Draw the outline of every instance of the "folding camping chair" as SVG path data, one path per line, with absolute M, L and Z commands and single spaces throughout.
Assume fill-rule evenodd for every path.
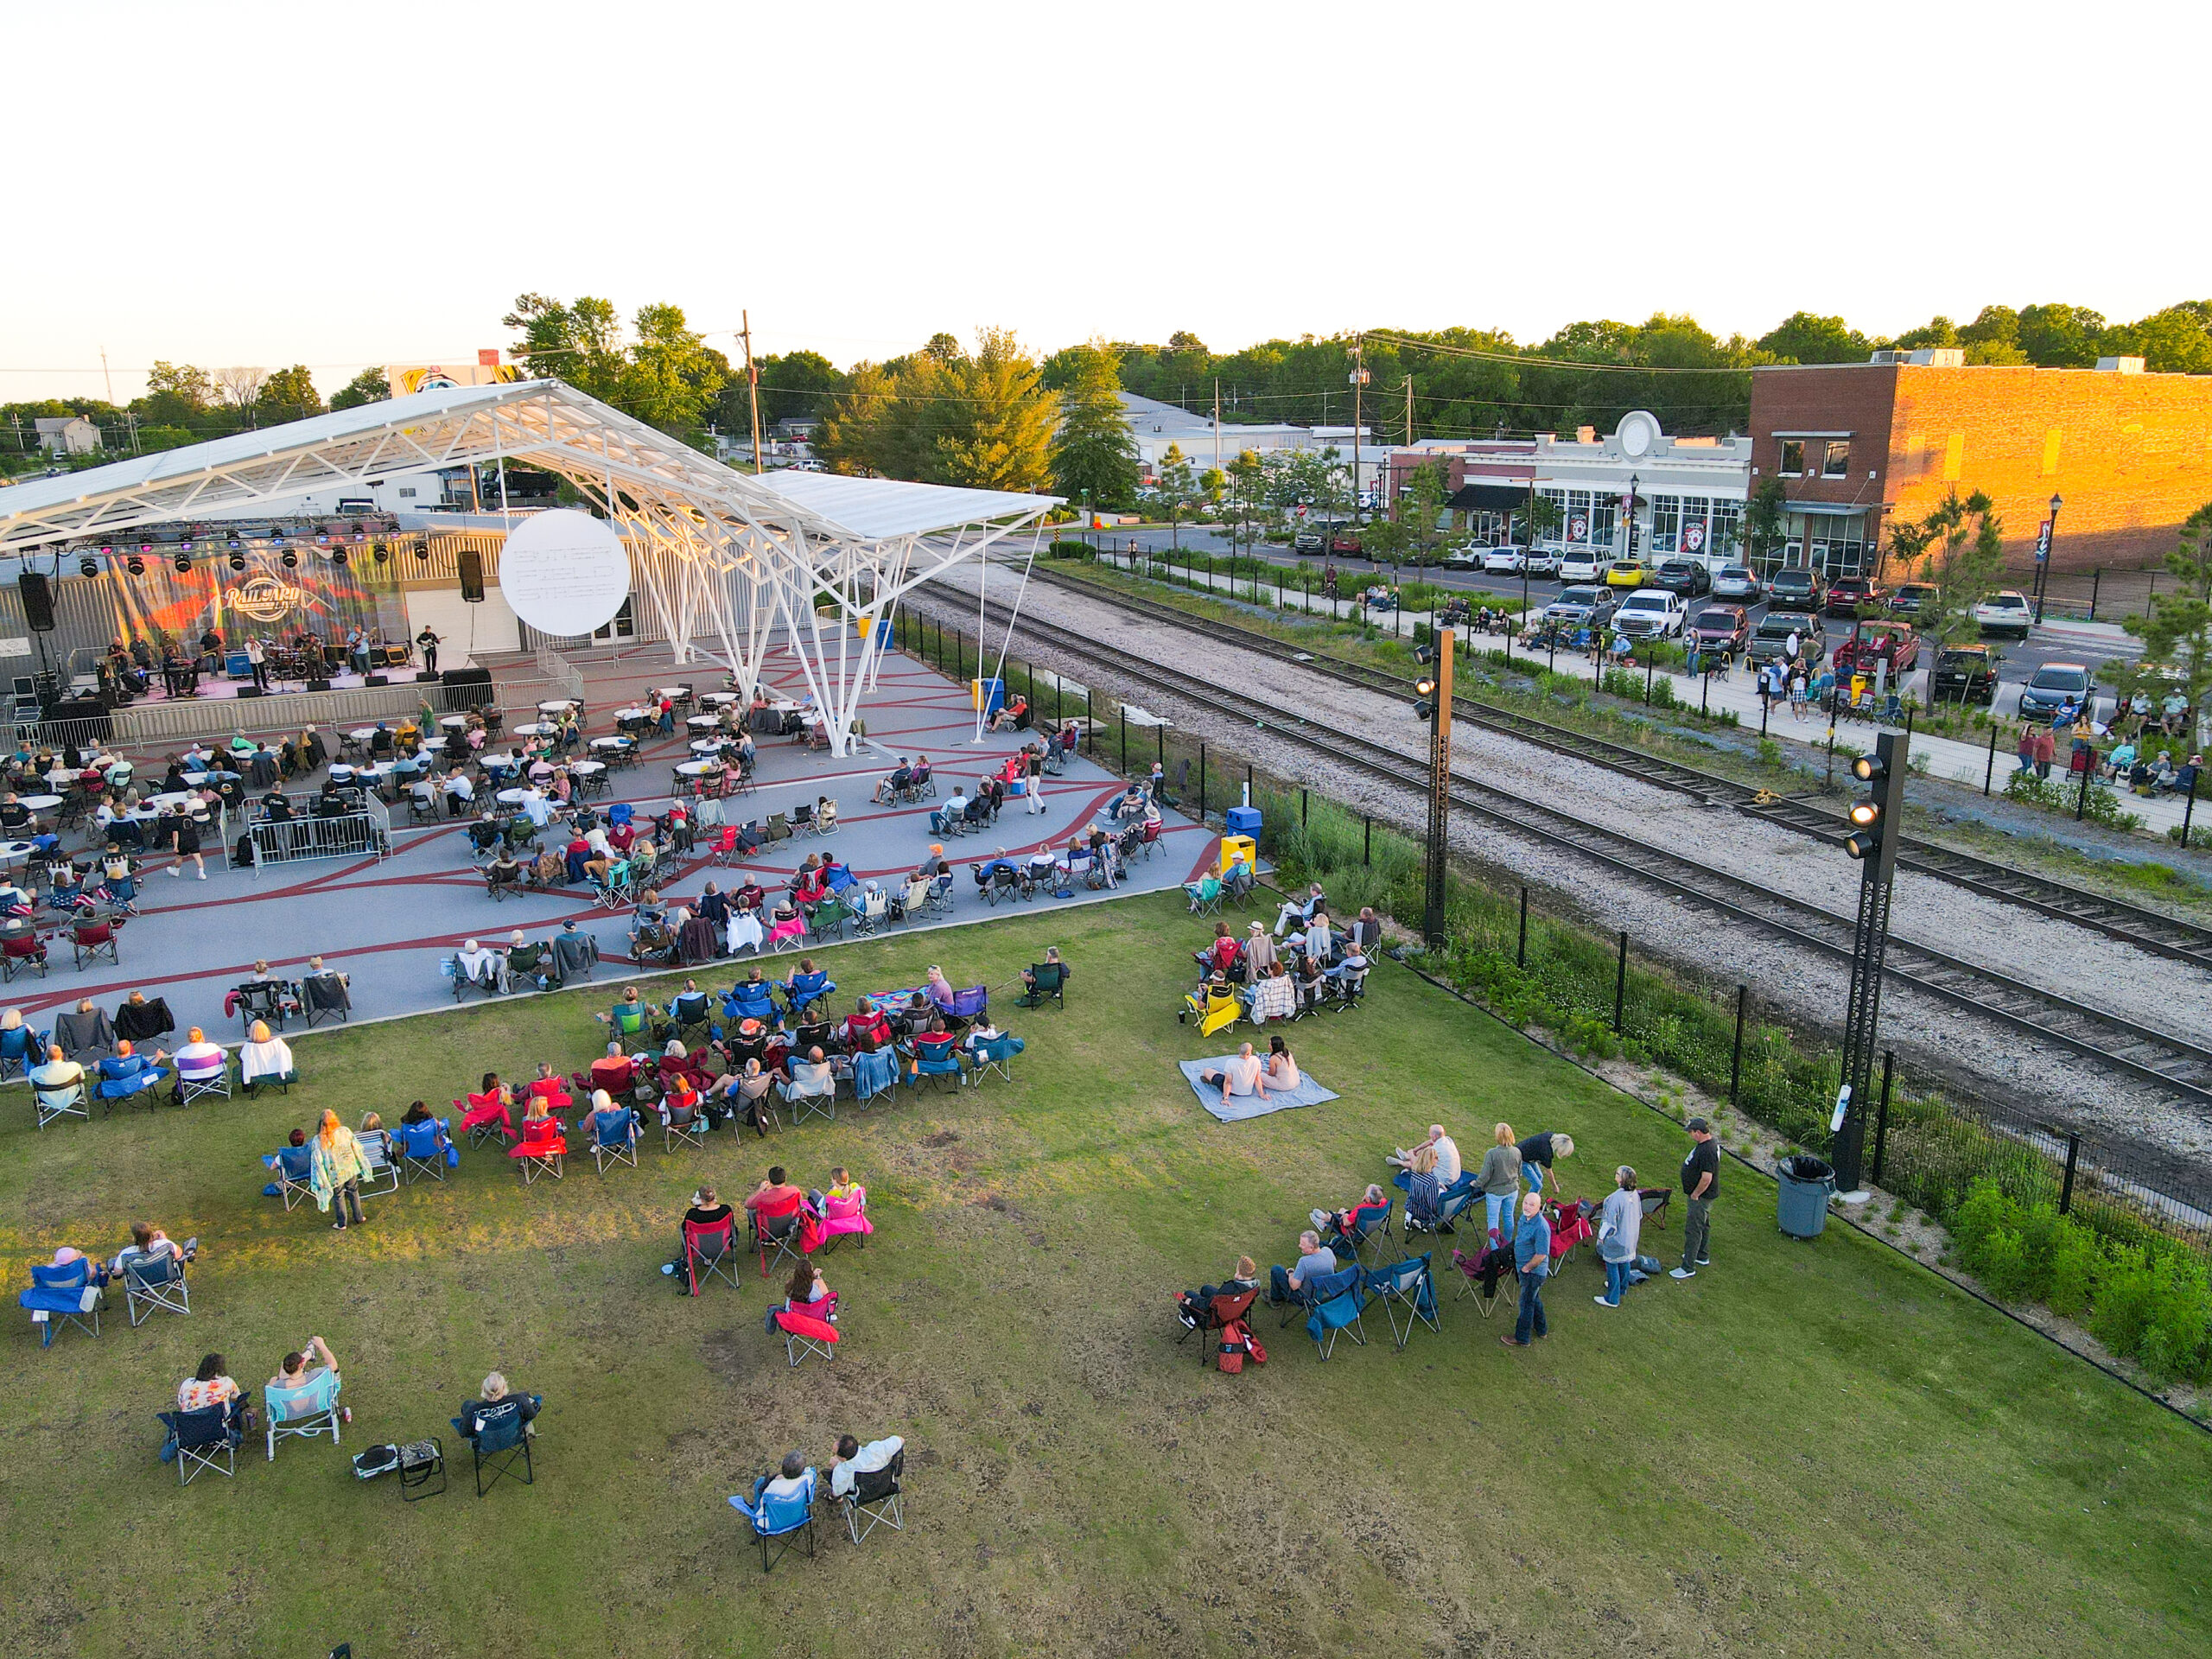
M 27 1076 L 35 1061 L 43 1064 L 49 1039 L 47 1033 L 36 1030 L 26 1024 L 0 1030 L 0 1083 Z
M 176 1450 L 175 1462 L 181 1485 L 188 1485 L 193 1478 L 204 1470 L 211 1470 L 227 1478 L 235 1478 L 235 1454 L 243 1436 L 232 1425 L 229 1406 L 218 1404 L 191 1411 L 171 1410 L 156 1414 L 159 1420 L 167 1427 Z
M 152 1255 L 127 1255 L 121 1265 L 126 1295 L 126 1312 L 134 1328 L 157 1310 L 190 1315 L 186 1255 L 197 1241 L 188 1241 L 183 1250 L 166 1250 Z
M 852 1541 L 858 1547 L 879 1523 L 895 1529 L 904 1529 L 900 1501 L 904 1462 L 903 1446 L 881 1469 L 856 1473 L 853 1489 L 837 1498 Z
M 1356 1265 L 1316 1281 L 1313 1287 L 1313 1306 L 1306 1320 L 1306 1332 L 1316 1342 L 1321 1361 L 1325 1362 L 1331 1356 L 1338 1335 L 1348 1332 L 1357 1345 L 1366 1345 L 1360 1316 L 1367 1300 L 1363 1287 L 1363 1271 Z
M 1217 875 L 1210 873 L 1197 882 L 1186 884 L 1184 888 L 1189 902 L 1189 915 L 1218 917 L 1224 893 L 1223 884 Z
M 957 1090 L 966 1081 L 955 1050 L 950 1045 L 944 1045 L 936 1057 L 918 1055 L 911 1080 L 911 1086 L 918 1092 L 925 1078 L 948 1078 L 951 1088 Z
M 1341 1225 L 1334 1230 L 1328 1242 L 1341 1253 L 1347 1246 L 1354 1259 L 1371 1266 L 1378 1263 L 1383 1242 L 1392 1239 L 1392 1213 L 1395 1197 L 1386 1197 L 1378 1210 L 1363 1206 L 1344 1215 Z M 1376 1259 L 1373 1262 L 1367 1261 L 1370 1255 Z
M 597 1171 L 602 1177 L 608 1165 L 626 1163 L 634 1168 L 639 1167 L 637 1153 L 638 1125 L 636 1112 L 626 1108 L 611 1122 L 597 1113 L 591 1117 L 593 1135 L 590 1147 Z
M 683 1038 L 686 1033 L 696 1032 L 702 1036 L 709 1033 L 711 1025 L 712 1002 L 705 991 L 679 994 L 671 1001 L 667 1010 L 677 1037 Z
M 735 1221 L 734 1214 L 712 1225 L 683 1222 L 684 1268 L 690 1294 L 696 1298 L 706 1280 L 719 1275 L 734 1289 L 742 1290 L 736 1264 Z
M 60 1118 L 73 1115 L 89 1120 L 88 1097 L 85 1079 L 81 1077 L 58 1086 L 33 1085 L 37 1128 L 41 1129 Z
M 385 1135 L 365 1132 L 357 1137 L 360 1154 L 366 1172 L 358 1190 L 362 1197 L 387 1195 L 398 1192 L 401 1183 L 400 1171 L 388 1154 Z
M 1185 1327 L 1183 1336 L 1178 1338 L 1179 1345 L 1195 1332 L 1202 1336 L 1200 1356 L 1202 1370 L 1210 1360 L 1217 1360 L 1218 1346 L 1211 1338 L 1211 1333 L 1226 1330 L 1231 1324 L 1246 1320 L 1260 1291 L 1256 1286 L 1244 1292 L 1217 1294 L 1201 1313 L 1195 1316 L 1179 1302 L 1179 1314 Z
M 1030 983 L 1023 996 L 1016 999 L 1017 1007 L 1033 1007 L 1050 1006 L 1065 1010 L 1065 965 L 1057 963 L 1032 964 L 1030 970 Z
M 756 1499 L 732 1494 L 728 1502 L 747 1519 L 760 1545 L 764 1575 L 794 1546 L 803 1533 L 809 1559 L 816 1555 L 817 1535 L 812 1505 L 818 1488 L 815 1469 L 806 1469 L 803 1491 L 785 1496 L 771 1496 L 756 1489 Z M 781 1540 L 771 1556 L 771 1540 Z
M 448 1165 L 446 1151 L 450 1143 L 448 1119 L 430 1119 L 413 1123 L 402 1122 L 394 1132 L 395 1143 L 400 1154 L 403 1176 L 409 1185 L 426 1176 L 442 1184 L 445 1179 Z
M 30 1313 L 33 1322 L 41 1328 L 41 1347 L 50 1346 L 61 1326 L 71 1324 L 89 1336 L 98 1337 L 102 1290 L 92 1280 L 91 1259 L 80 1256 L 76 1262 L 62 1265 L 35 1264 L 31 1265 L 32 1287 L 19 1293 L 19 1306 Z
M 549 1116 L 537 1120 L 524 1119 L 520 1141 L 508 1151 L 509 1158 L 517 1160 L 526 1185 L 534 1183 L 540 1174 L 548 1174 L 556 1180 L 564 1179 L 563 1160 L 568 1148 L 560 1121 Z
M 175 1056 L 180 1104 L 189 1105 L 203 1096 L 231 1097 L 232 1094 L 228 1058 L 219 1052 L 211 1058 Z
M 770 1316 L 776 1330 L 784 1336 L 790 1368 L 798 1368 L 808 1353 L 818 1355 L 827 1362 L 834 1362 L 835 1346 L 841 1338 L 837 1328 L 825 1319 L 791 1309 L 787 1304 L 772 1307 Z
M 856 1237 L 859 1248 L 864 1249 L 866 1238 L 874 1230 L 866 1213 L 866 1190 L 860 1188 L 842 1196 L 832 1195 L 825 1198 L 821 1229 L 823 1253 L 829 1254 L 838 1237 L 849 1235 Z
M 1572 1262 L 1576 1249 L 1583 1243 L 1595 1240 L 1595 1230 L 1589 1217 L 1590 1207 L 1586 1201 L 1557 1194 L 1548 1205 L 1548 1217 L 1552 1229 L 1551 1270 L 1555 1273 L 1562 1270 Z
M 279 1195 L 288 1212 L 300 1203 L 312 1201 L 314 1195 L 311 1183 L 312 1148 L 304 1146 L 281 1147 L 276 1153 L 264 1155 L 262 1162 L 276 1174 Z
M 662 1124 L 664 1140 L 664 1152 L 671 1154 L 680 1145 L 703 1150 L 707 1123 L 702 1115 L 696 1107 L 679 1105 L 671 1102 L 665 1103 Z
M 461 1127 L 472 1149 L 496 1135 L 507 1141 L 517 1138 L 512 1124 L 512 1108 L 501 1099 L 497 1090 L 481 1094 L 471 1093 L 453 1103 L 453 1108 L 460 1116 Z
M 308 976 L 298 983 L 306 1026 L 311 1029 L 320 1019 L 344 1022 L 350 1020 L 350 995 L 345 981 L 336 972 L 326 972 Z
M 532 1434 L 529 1433 L 519 1396 L 510 1396 L 495 1406 L 475 1414 L 475 1433 L 470 1434 L 465 1420 L 452 1419 L 454 1426 L 471 1443 L 478 1497 L 481 1497 L 503 1478 L 534 1486 L 534 1466 L 531 1452 Z
M 340 1386 L 338 1373 L 326 1370 L 302 1387 L 288 1389 L 271 1387 L 264 1391 L 264 1403 L 267 1414 L 267 1459 L 273 1462 L 278 1440 L 288 1438 L 315 1438 L 327 1433 L 334 1446 L 340 1444 L 341 1420 L 338 1400 Z
M 986 1076 L 995 1073 L 1008 1083 L 1012 1082 L 1011 1063 L 1014 1057 L 1023 1052 L 1025 1046 L 1022 1039 L 1002 1033 L 996 1037 L 982 1041 L 971 1051 L 972 1058 L 969 1081 L 978 1086 Z
M 1385 1267 L 1367 1271 L 1363 1287 L 1371 1298 L 1382 1303 L 1398 1351 L 1403 1351 L 1416 1324 L 1423 1325 L 1440 1334 L 1439 1310 L 1427 1253 Z M 1397 1321 L 1402 1313 L 1407 1323 L 1401 1328 Z
M 802 1255 L 803 1198 L 780 1215 L 766 1216 L 753 1211 L 753 1243 L 760 1256 L 763 1278 L 787 1261 L 797 1262 Z M 773 1261 L 769 1260 L 770 1247 L 774 1249 Z
M 1454 1248 L 1450 1264 L 1461 1274 L 1463 1281 L 1455 1294 L 1454 1300 L 1471 1295 L 1475 1299 L 1478 1313 L 1489 1319 L 1500 1297 L 1502 1282 L 1510 1278 L 1518 1284 L 1510 1247 L 1493 1233 L 1472 1257 Z
M 1479 1200 L 1482 1195 L 1475 1188 L 1471 1174 L 1465 1175 L 1440 1196 L 1440 1205 L 1432 1217 L 1417 1217 L 1409 1200 L 1402 1224 L 1403 1235 L 1409 1240 L 1416 1232 L 1456 1235 L 1456 1221 Z
M 854 1100 L 857 1105 L 865 1106 L 879 1096 L 892 1095 L 894 1099 L 898 1071 L 893 1054 L 887 1051 L 879 1050 L 855 1054 L 852 1058 L 851 1083 Z
M 791 1112 L 791 1127 L 797 1128 L 810 1116 L 821 1116 L 834 1123 L 836 1083 L 835 1074 L 825 1067 L 820 1077 L 813 1083 L 803 1084 L 796 1076 L 788 1083 L 778 1085 L 778 1091 Z

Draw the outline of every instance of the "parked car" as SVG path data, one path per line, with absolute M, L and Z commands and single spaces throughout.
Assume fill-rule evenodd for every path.
M 1452 548 L 1446 551 L 1438 562 L 1441 568 L 1465 571 L 1479 571 L 1483 567 L 1483 561 L 1489 550 L 1485 546 Z
M 1794 567 L 1777 571 L 1768 583 L 1768 593 L 1770 603 L 1794 611 L 1819 611 L 1826 602 L 1827 585 L 1819 573 L 1802 567 Z
M 1822 608 L 1827 615 L 1845 618 L 1857 617 L 1860 606 L 1881 606 L 1884 602 L 1884 594 L 1870 578 L 1847 575 L 1838 578 L 1829 586 Z
M 1566 583 L 1599 582 L 1605 562 L 1592 550 L 1567 548 L 1558 550 L 1557 575 Z
M 2016 591 L 2007 590 L 1993 594 L 1974 608 L 1972 614 L 1984 637 L 2010 636 L 2024 641 L 2028 638 L 2033 621 L 2033 610 L 2025 596 Z
M 1522 550 L 1510 546 L 1498 546 L 1485 550 L 1482 567 L 1485 572 L 1520 573 L 1523 564 Z
M 1606 566 L 1604 580 L 1608 587 L 1640 589 L 1649 586 L 1653 572 L 1637 559 L 1611 563 Z
M 1349 528 L 1340 528 L 1330 536 L 1326 550 L 1330 556 L 1359 557 L 1364 556 L 1363 546 L 1357 533 Z
M 2019 713 L 2024 719 L 2050 719 L 2064 708 L 2094 709 L 2097 690 L 2088 665 L 2074 663 L 2050 662 L 2045 664 L 2032 675 L 2020 693 Z
M 1707 605 L 1689 622 L 1686 636 L 1707 651 L 1725 651 L 1732 654 L 1747 649 L 1751 630 L 1746 611 L 1740 606 Z
M 1687 598 L 1701 595 L 1709 592 L 1711 588 L 1710 574 L 1702 563 L 1694 559 L 1675 558 L 1662 562 L 1653 576 L 1652 584 Z
M 1643 588 L 1630 594 L 1615 613 L 1611 624 L 1617 631 L 1634 638 L 1665 638 L 1681 634 L 1684 626 L 1685 609 L 1681 596 L 1661 588 Z
M 1892 614 L 1908 617 L 1917 617 L 1923 607 L 1934 603 L 1940 594 L 1936 585 L 1922 582 L 1906 582 L 1898 586 L 1890 596 L 1888 603 Z
M 1611 589 L 1602 586 L 1585 585 L 1567 587 L 1542 610 L 1541 618 L 1548 623 L 1568 627 L 1587 626 L 1594 629 L 1608 626 L 1618 609 L 1618 601 Z
M 1899 621 L 1866 621 L 1857 624 L 1851 636 L 1835 649 L 1834 667 L 1839 675 L 1862 672 L 1872 673 L 1878 663 L 1886 664 L 1891 680 L 1916 666 L 1919 650 L 1918 636 L 1909 624 Z
M 1808 610 L 1770 610 L 1753 631 L 1749 654 L 1756 664 L 1785 658 L 1789 639 L 1794 635 L 1799 639 L 1801 652 L 1810 661 L 1817 662 L 1825 652 L 1824 632 L 1820 618 Z
M 1987 706 L 1993 702 L 1997 683 L 1999 653 L 1985 645 L 1946 645 L 1939 651 L 1931 676 L 1931 700 L 1936 703 L 1971 702 Z
M 1748 603 L 1755 602 L 1764 596 L 1764 588 L 1757 575 L 1748 567 L 1738 564 L 1723 565 L 1713 576 L 1712 593 L 1715 598 L 1739 601 Z
M 1319 555 L 1325 551 L 1325 538 L 1316 530 L 1300 530 L 1294 537 L 1293 550 L 1296 555 Z
M 1531 549 L 1524 554 L 1523 568 L 1531 575 L 1556 575 L 1560 573 L 1560 556 L 1557 550 Z

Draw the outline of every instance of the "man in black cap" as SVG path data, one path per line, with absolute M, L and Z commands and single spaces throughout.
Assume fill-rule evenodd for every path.
M 1681 1187 L 1687 1200 L 1682 1262 L 1669 1275 L 1677 1281 L 1694 1278 L 1699 1267 L 1708 1265 L 1710 1211 L 1717 1194 L 1719 1164 L 1719 1148 L 1706 1119 L 1694 1116 L 1686 1125 L 1694 1144 L 1681 1166 Z

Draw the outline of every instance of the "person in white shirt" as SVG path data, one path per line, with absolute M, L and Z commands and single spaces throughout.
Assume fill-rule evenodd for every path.
M 266 1021 L 256 1020 L 239 1052 L 240 1084 L 250 1095 L 264 1081 L 289 1082 L 296 1079 L 296 1071 L 289 1046 L 282 1038 L 274 1036 Z
M 1429 1125 L 1425 1140 L 1419 1144 L 1433 1149 L 1436 1154 L 1435 1179 L 1440 1190 L 1447 1189 L 1460 1179 L 1464 1166 L 1459 1149 L 1440 1123 Z M 1406 1190 L 1409 1184 L 1407 1170 L 1417 1148 L 1395 1150 L 1386 1160 L 1400 1171 L 1393 1179 L 1401 1190 Z
M 832 1497 L 845 1497 L 855 1491 L 857 1478 L 885 1469 L 903 1448 L 903 1437 L 893 1435 L 861 1446 L 854 1436 L 849 1433 L 839 1437 L 832 1463 L 830 1482 Z
M 178 1061 L 180 1074 L 188 1070 L 220 1070 L 226 1064 L 226 1052 L 221 1046 L 207 1040 L 201 1027 L 194 1027 L 188 1029 L 187 1043 L 180 1046 L 172 1058 Z
M 506 960 L 504 953 L 484 948 L 477 939 L 467 939 L 456 959 L 458 969 L 473 982 L 490 986 L 503 994 L 506 991 Z
M 1218 1084 L 1222 1090 L 1222 1103 L 1225 1107 L 1232 1096 L 1256 1095 L 1264 1099 L 1268 1089 L 1262 1065 L 1255 1056 L 1251 1044 L 1242 1044 L 1237 1053 L 1224 1062 L 1224 1070 L 1202 1071 L 1199 1081 L 1209 1085 Z
M 553 816 L 552 803 L 539 788 L 533 786 L 524 791 L 521 809 L 535 828 L 543 829 Z
M 1291 899 L 1281 906 L 1274 932 L 1277 938 L 1283 937 L 1293 922 L 1310 922 L 1315 908 L 1325 903 L 1323 887 L 1314 883 L 1310 888 L 1308 896 L 1304 901 Z

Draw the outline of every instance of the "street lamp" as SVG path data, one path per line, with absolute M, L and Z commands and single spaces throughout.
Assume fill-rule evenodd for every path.
M 1832 1125 L 1836 1190 L 1847 1195 L 1860 1192 L 1866 1106 L 1873 1058 L 1878 1047 L 1880 992 L 1888 936 L 1891 890 L 1901 836 L 1904 785 L 1908 773 L 1906 734 L 1884 732 L 1878 736 L 1875 753 L 1855 760 L 1850 770 L 1870 791 L 1847 810 L 1851 828 L 1842 841 L 1847 855 L 1861 864 L 1862 880 L 1855 928 L 1840 1088 Z
M 1640 480 L 1638 474 L 1631 473 L 1624 512 L 1624 559 L 1633 561 L 1636 556 L 1636 525 L 1635 512 Z
M 2050 517 L 2039 529 L 2037 541 L 2033 620 L 2039 626 L 2043 621 L 2050 563 L 2055 537 L 2056 521 L 2063 504 L 2063 497 L 2055 492 L 2050 501 Z
M 1450 744 L 1454 634 L 1433 631 L 1430 643 L 1416 647 L 1416 661 L 1431 669 L 1415 682 L 1414 715 L 1430 724 L 1430 776 L 1425 868 L 1424 942 L 1432 948 L 1443 945 L 1446 937 L 1446 880 L 1448 833 Z

